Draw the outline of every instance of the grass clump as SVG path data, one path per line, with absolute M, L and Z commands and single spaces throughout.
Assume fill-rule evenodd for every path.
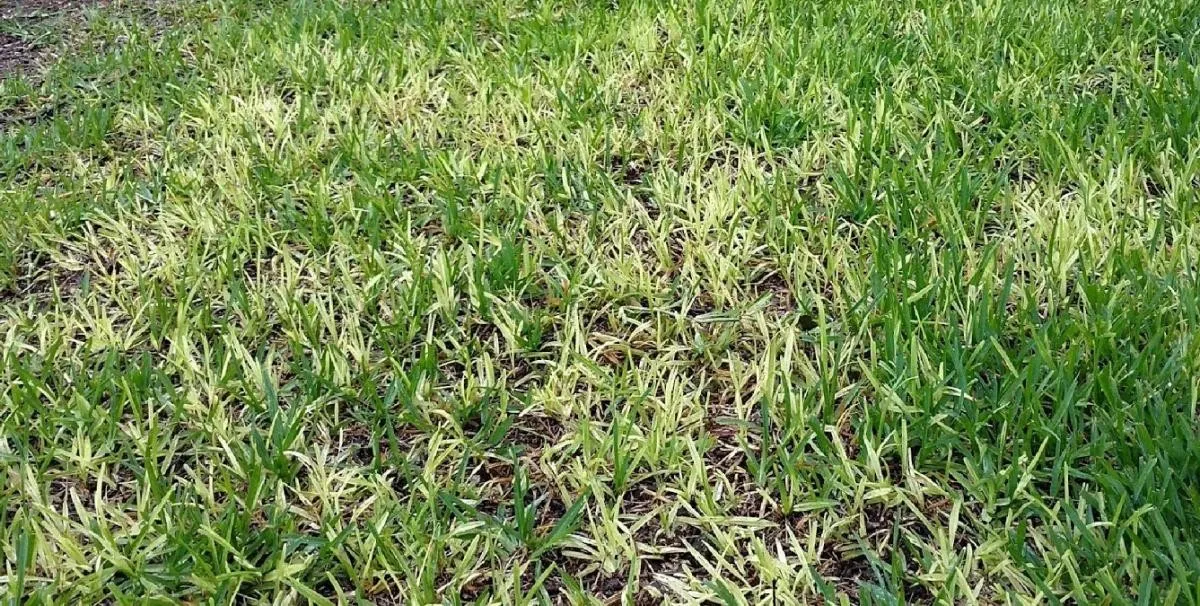
M 1200 13 L 1190 1 L 824 2 L 372 2 L 214 0 L 173 6 L 169 25 L 140 12 L 95 10 L 74 38 L 90 50 L 0 84 L 0 530 L 6 597 L 38 603 L 118 601 L 489 603 L 1200 603 L 1199 253 L 1200 249 Z

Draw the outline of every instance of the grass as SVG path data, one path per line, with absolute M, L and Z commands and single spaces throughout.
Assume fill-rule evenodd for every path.
M 206 0 L 136 11 L 92 10 L 56 63 L 0 82 L 0 586 L 12 603 L 261 603 L 1200 604 L 1200 55 L 1200 10 L 1189 0 L 782 1 L 606 2 Z

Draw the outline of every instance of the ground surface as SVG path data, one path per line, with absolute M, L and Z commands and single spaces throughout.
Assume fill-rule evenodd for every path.
M 69 604 L 109 600 L 430 603 L 860 603 L 1200 603 L 1199 290 L 1200 216 L 1200 13 L 1191 1 L 763 2 L 364 2 L 216 0 L 157 9 L 85 11 L 70 29 L 22 16 L 0 32 L 0 288 L 0 586 L 10 597 Z M 54 59 L 31 65 L 20 49 L 41 49 Z
M 91 7 L 108 3 L 92 0 L 0 0 L 0 78 L 13 77 L 19 74 L 36 73 L 37 66 L 53 59 L 45 52 L 49 37 L 60 37 L 80 21 L 81 14 Z

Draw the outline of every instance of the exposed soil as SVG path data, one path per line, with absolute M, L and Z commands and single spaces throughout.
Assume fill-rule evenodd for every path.
M 0 78 L 20 70 L 26 69 L 35 54 L 34 48 L 23 40 L 9 33 L 0 31 Z M 7 17 L 0 17 L 1 20 Z
M 0 0 L 0 19 L 35 19 L 54 15 L 68 10 L 79 10 L 98 3 L 94 0 Z
M 37 24 L 44 19 L 78 13 L 89 7 L 104 3 L 104 0 L 0 0 L 0 47 L 0 80 L 16 73 L 28 72 L 39 63 L 43 54 L 42 50 L 27 37 L 15 33 Z

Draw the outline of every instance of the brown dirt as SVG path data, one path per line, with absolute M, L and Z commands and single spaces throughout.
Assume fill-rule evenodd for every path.
M 61 16 L 70 16 L 81 12 L 89 7 L 103 3 L 103 0 L 0 0 L 0 22 L 6 26 L 0 31 L 0 79 L 19 73 L 30 72 L 41 60 L 44 51 L 26 37 L 18 35 L 13 31 L 20 31 L 45 19 Z
M 92 0 L 0 0 L 0 19 L 35 19 L 54 15 L 67 10 L 80 10 L 97 3 Z
M 11 34 L 0 31 L 0 79 L 6 75 L 26 68 L 35 54 L 34 48 L 23 40 Z

